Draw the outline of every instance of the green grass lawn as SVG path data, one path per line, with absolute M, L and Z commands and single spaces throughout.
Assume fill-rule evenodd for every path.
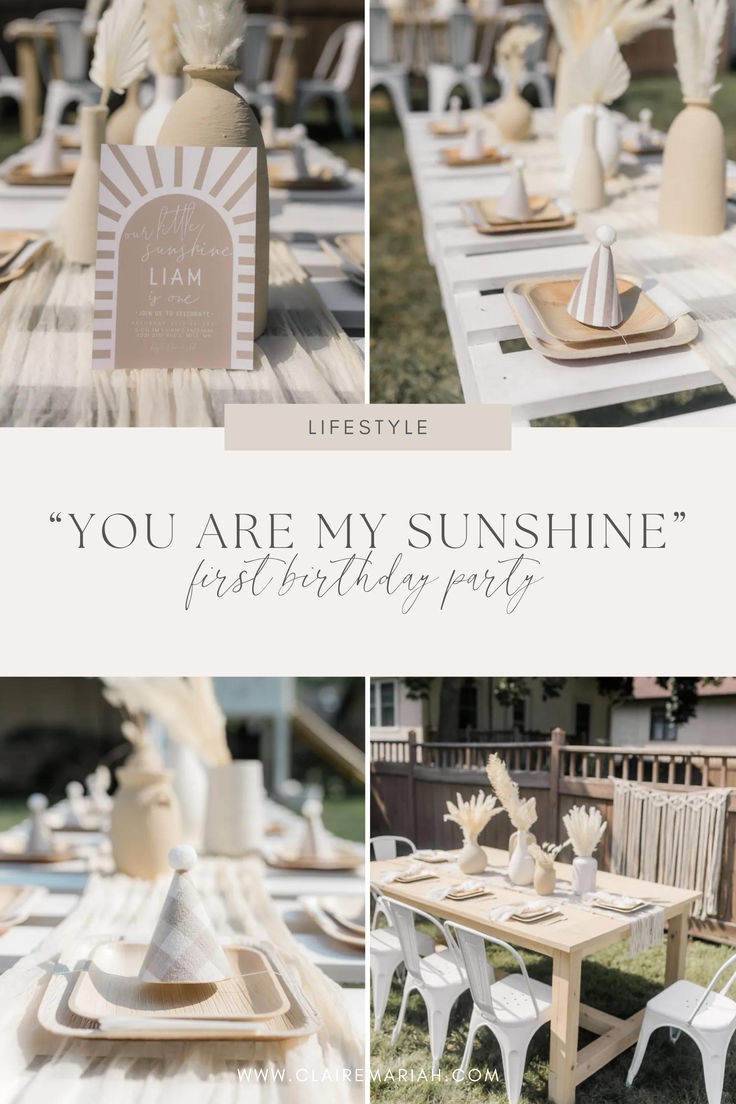
M 356 795 L 337 798 L 325 797 L 323 810 L 325 824 L 329 831 L 342 838 L 361 843 L 365 841 L 365 803 L 363 795 Z
M 0 799 L 0 831 L 4 831 L 12 827 L 24 819 L 27 811 L 25 803 L 16 799 Z
M 462 402 L 462 392 L 435 273 L 427 260 L 420 216 L 401 133 L 386 96 L 379 92 L 373 97 L 371 115 L 371 398 L 375 402 Z M 577 415 L 544 419 L 536 425 L 624 425 L 722 403 L 728 397 L 724 388 L 717 386 L 694 393 L 688 392 L 584 412 Z M 644 105 L 652 108 L 654 125 L 666 130 L 681 107 L 680 86 L 675 77 L 656 77 L 634 80 L 618 107 L 634 118 Z M 729 157 L 736 158 L 736 74 L 726 74 L 715 102 L 726 130 Z M 420 98 L 424 93 L 415 88 L 414 108 L 427 106 Z
M 410 1000 L 404 1027 L 395 1046 L 389 1041 L 400 1003 L 401 986 L 395 979 L 381 1031 L 372 1036 L 372 1071 L 392 1071 L 397 1079 L 399 1069 L 414 1070 L 414 1081 L 371 1081 L 371 1100 L 401 1100 L 402 1104 L 506 1104 L 500 1053 L 489 1031 L 482 1029 L 476 1037 L 471 1067 L 480 1071 L 498 1069 L 498 1082 L 454 1082 L 452 1074 L 459 1067 L 465 1044 L 472 1001 L 467 993 L 460 998 L 453 1010 L 445 1053 L 441 1065 L 442 1081 L 416 1080 L 421 1070 L 431 1073 L 425 1008 L 416 993 Z M 672 1047 L 665 1031 L 654 1034 L 633 1089 L 625 1089 L 625 1077 L 634 1052 L 631 1048 L 586 1081 L 577 1089 L 576 1104 L 706 1104 L 700 1057 L 695 1045 L 684 1036 Z M 624 1018 L 639 1010 L 663 985 L 665 946 L 628 958 L 628 944 L 620 944 L 586 959 L 582 969 L 582 1001 Z M 545 1026 L 535 1035 L 529 1050 L 521 1104 L 543 1104 L 547 1099 L 549 1027 Z M 705 985 L 734 950 L 692 939 L 688 948 L 687 978 Z M 551 959 L 524 952 L 524 956 L 530 975 L 549 983 L 551 979 Z M 722 1104 L 736 1103 L 736 1054 L 727 1069 Z M 506 952 L 492 953 L 493 964 L 510 972 L 516 967 Z M 595 1037 L 581 1031 L 580 1047 Z

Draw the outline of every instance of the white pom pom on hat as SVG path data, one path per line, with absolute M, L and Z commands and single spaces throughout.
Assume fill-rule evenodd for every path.
M 44 794 L 38 793 L 32 793 L 27 800 L 27 807 L 30 811 L 35 812 L 45 810 L 48 806 L 48 799 Z
M 168 854 L 168 861 L 170 866 L 178 873 L 185 873 L 191 871 L 197 863 L 198 857 L 196 850 L 191 845 L 178 845 L 171 848 Z
M 596 230 L 596 236 L 599 242 L 606 247 L 610 247 L 615 243 L 617 236 L 615 229 L 611 226 L 607 224 L 603 224 Z

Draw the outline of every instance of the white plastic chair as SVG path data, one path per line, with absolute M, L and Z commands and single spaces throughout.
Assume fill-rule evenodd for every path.
M 475 61 L 476 23 L 473 13 L 466 8 L 459 8 L 450 15 L 448 23 L 449 63 L 431 62 L 426 70 L 429 90 L 429 111 L 436 116 L 446 109 L 450 96 L 458 86 L 464 87 L 468 94 L 472 108 L 479 110 L 484 105 L 482 65 Z
M 272 84 L 268 80 L 268 75 L 271 52 L 271 38 L 272 28 L 281 21 L 276 16 L 248 14 L 247 18 L 244 39 L 239 52 L 238 65 L 241 70 L 241 76 L 235 86 L 236 90 L 249 104 L 253 104 L 262 109 L 265 104 L 276 108 L 276 99 Z
M 296 122 L 304 122 L 307 110 L 313 100 L 326 99 L 333 103 L 342 135 L 346 139 L 352 138 L 354 131 L 352 112 L 349 100 L 349 92 L 359 64 L 364 38 L 364 23 L 355 21 L 345 24 L 335 30 L 329 38 L 318 61 L 313 78 L 298 81 L 295 114 Z
M 47 87 L 43 127 L 55 127 L 59 125 L 67 108 L 73 104 L 94 104 L 99 102 L 101 91 L 88 79 L 89 51 L 87 39 L 82 29 L 84 14 L 80 9 L 58 8 L 41 12 L 36 17 L 36 21 L 55 27 L 61 74 L 59 78 L 52 77 L 46 54 L 41 54 L 40 65 Z
M 451 1011 L 458 997 L 468 989 L 468 980 L 461 961 L 450 947 L 450 953 L 433 953 L 422 958 L 418 949 L 415 922 L 419 918 L 431 924 L 445 937 L 444 928 L 434 917 L 410 906 L 391 900 L 386 902 L 399 940 L 407 973 L 399 1014 L 392 1036 L 392 1043 L 396 1042 L 403 1025 L 408 999 L 412 992 L 417 991 L 426 1005 L 433 1073 L 437 1072 L 445 1045 Z
M 718 970 L 707 988 L 685 980 L 679 980 L 648 1001 L 633 1060 L 626 1079 L 627 1088 L 631 1086 L 642 1062 L 651 1034 L 660 1027 L 668 1027 L 673 1043 L 682 1032 L 690 1036 L 699 1048 L 702 1058 L 708 1104 L 721 1104 L 727 1051 L 736 1027 L 736 1003 L 726 995 L 736 977 L 736 953 Z M 734 970 L 721 992 L 715 992 L 715 986 L 724 973 L 730 969 Z
M 467 1041 L 461 1065 L 462 1072 L 466 1073 L 470 1064 L 475 1036 L 481 1027 L 487 1027 L 497 1040 L 501 1052 L 507 1096 L 510 1104 L 519 1104 L 528 1047 L 535 1032 L 551 1018 L 552 991 L 550 986 L 529 977 L 523 960 L 514 948 L 502 940 L 482 934 L 466 927 L 447 921 L 444 925 L 449 947 L 456 948 L 462 959 L 473 999 L 473 1007 Z M 503 948 L 515 958 L 521 972 L 496 981 L 486 956 L 486 944 Z
M 552 85 L 546 55 L 550 26 L 549 16 L 543 3 L 531 3 L 514 5 L 514 12 L 518 14 L 519 22 L 537 27 L 541 33 L 539 39 L 527 47 L 524 57 L 524 66 L 519 78 L 518 87 L 520 92 L 530 85 L 536 89 L 540 107 L 551 108 L 553 104 Z M 508 94 L 508 73 L 499 67 L 493 70 L 500 85 L 502 98 Z
M 406 837 L 391 835 L 382 835 L 369 838 L 370 850 L 375 861 L 390 861 L 400 856 L 400 848 L 405 848 L 405 854 L 413 854 L 416 850 L 415 843 Z
M 402 121 L 410 109 L 409 84 L 409 67 L 407 63 L 394 61 L 393 31 L 390 14 L 382 4 L 372 3 L 370 9 L 370 46 L 369 89 L 371 93 L 375 87 L 384 87 L 390 96 L 398 119 Z
M 0 99 L 7 98 L 13 99 L 20 107 L 25 100 L 25 84 L 23 78 L 14 75 L 4 55 L 0 51 Z

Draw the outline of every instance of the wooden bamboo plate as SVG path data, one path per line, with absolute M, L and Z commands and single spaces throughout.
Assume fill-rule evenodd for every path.
M 38 175 L 33 174 L 30 163 L 24 163 L 15 165 L 8 170 L 5 175 L 6 182 L 11 185 L 29 185 L 66 187 L 70 185 L 77 169 L 78 160 L 65 162 L 62 171 L 56 174 Z
M 39 887 L 20 885 L 1 885 L 0 890 L 0 934 L 9 928 L 24 922 L 28 917 L 34 902 L 39 893 L 46 893 Z
M 111 942 L 98 945 L 91 954 L 89 968 L 81 973 L 69 999 L 70 1010 L 80 1017 L 97 1020 L 110 1016 L 161 1016 L 177 1019 L 242 1020 L 269 1020 L 288 1011 L 289 1001 L 267 957 L 258 949 L 251 947 L 224 947 L 233 972 L 233 978 L 214 984 L 191 983 L 183 984 L 142 982 L 138 976 L 148 949 L 146 944 Z
M 14 852 L 0 851 L 0 863 L 50 864 L 68 861 L 77 857 L 74 851 L 68 849 L 49 852 Z
M 323 933 L 332 939 L 361 951 L 365 951 L 365 931 L 360 935 L 346 929 L 321 907 L 319 897 L 302 896 L 298 899 L 304 910 L 314 921 Z
M 637 144 L 629 139 L 622 139 L 622 149 L 628 153 L 639 156 L 646 156 L 662 154 L 664 149 L 664 140 L 659 143 L 650 143 L 648 146 L 638 147 Z
M 249 1021 L 175 1020 L 168 1015 L 164 1018 L 146 1017 L 111 1017 L 103 1031 L 98 1020 L 78 1016 L 69 1008 L 69 999 L 77 983 L 80 971 L 88 968 L 92 945 L 88 939 L 69 946 L 60 956 L 40 1003 L 37 1016 L 41 1027 L 55 1035 L 96 1039 L 226 1040 L 281 1041 L 313 1034 L 321 1028 L 323 1022 L 296 981 L 288 973 L 277 950 L 273 945 L 258 941 L 250 941 L 248 946 L 259 949 L 266 955 L 278 976 L 289 1003 L 288 1011 L 269 1020 Z
M 23 276 L 43 254 L 49 245 L 49 239 L 38 233 L 27 232 L 28 244 L 14 257 L 4 267 L 0 267 L 0 289 Z
M 466 160 L 460 156 L 460 147 L 455 147 L 441 151 L 447 167 L 470 167 L 484 165 L 500 164 L 509 160 L 509 156 L 502 154 L 496 147 L 486 147 L 481 157 L 476 159 Z
M 689 315 L 684 315 L 658 333 L 627 339 L 626 342 L 611 335 L 610 339 L 586 344 L 574 344 L 551 343 L 537 337 L 527 328 L 511 301 L 511 306 L 523 335 L 529 347 L 548 359 L 563 361 L 584 361 L 650 352 L 668 348 L 675 348 L 690 344 L 697 337 L 699 330 L 698 322 Z
M 454 126 L 447 122 L 437 120 L 430 123 L 430 130 L 434 135 L 444 137 L 458 137 L 466 135 L 469 128 L 467 123 L 461 124 L 461 127 Z
M 350 187 L 350 181 L 345 177 L 335 175 L 326 169 L 302 178 L 288 177 L 282 174 L 280 166 L 272 165 L 269 168 L 269 183 L 271 188 L 293 191 L 321 191 L 342 190 Z
M 447 899 L 455 901 L 463 901 L 472 899 L 478 897 L 489 896 L 493 896 L 493 893 L 490 889 L 484 888 L 461 892 L 448 892 L 446 896 Z
M 398 875 L 393 881 L 403 884 L 411 884 L 422 881 L 432 879 L 438 879 L 438 874 L 429 871 L 412 874 Z
M 335 237 L 335 245 L 356 268 L 364 272 L 365 268 L 365 238 L 363 234 L 342 234 Z
M 264 855 L 264 859 L 268 866 L 279 869 L 325 871 L 343 871 L 356 869 L 364 864 L 364 857 L 353 852 L 344 851 L 337 853 L 334 857 L 322 859 L 316 858 L 309 859 L 283 852 L 277 852 Z
M 646 901 L 641 900 L 637 900 L 632 904 L 628 906 L 623 906 L 615 904 L 611 902 L 604 902 L 596 899 L 590 902 L 594 907 L 618 913 L 629 914 L 640 910 L 648 906 Z
M 559 343 L 581 345 L 599 341 L 609 342 L 615 335 L 609 330 L 584 325 L 570 316 L 566 308 L 581 277 L 573 276 L 525 280 L 518 283 L 514 290 L 528 301 L 546 332 Z M 641 288 L 635 279 L 623 275 L 616 278 L 623 314 L 623 321 L 616 329 L 616 334 L 627 340 L 638 336 L 660 332 L 670 325 L 668 317 Z
M 550 918 L 557 915 L 562 915 L 561 910 L 555 907 L 547 907 L 536 912 L 524 914 L 512 914 L 508 919 L 513 921 L 527 924 L 536 922 Z
M 418 861 L 425 863 L 431 863 L 436 864 L 449 862 L 449 857 L 441 852 L 435 851 L 417 851 L 413 853 L 413 857 Z
M 542 196 L 530 196 L 532 215 L 527 221 L 510 221 L 497 217 L 496 212 L 499 198 L 473 200 L 461 206 L 466 222 L 481 234 L 497 234 L 560 229 L 572 227 L 576 224 L 575 214 L 564 214 L 553 198 Z
M 365 937 L 366 928 L 365 901 L 362 896 L 346 895 L 329 895 L 316 898 L 319 907 L 343 927 L 357 935 Z

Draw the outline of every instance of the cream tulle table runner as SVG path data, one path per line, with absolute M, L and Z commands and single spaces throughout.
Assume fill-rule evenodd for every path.
M 270 304 L 268 330 L 257 343 L 254 372 L 175 370 L 106 371 L 91 368 L 94 271 L 65 264 L 55 249 L 0 296 L 0 426 L 217 426 L 223 423 L 223 406 L 228 403 L 342 403 L 363 401 L 364 364 L 358 351 L 325 305 L 284 242 L 271 242 Z
M 166 877 L 153 885 L 118 875 L 107 877 L 93 874 L 77 908 L 34 955 L 22 960 L 0 978 L 0 1101 L 28 1104 L 110 1104 L 135 1100 L 141 1104 L 174 1100 L 178 1104 L 247 1099 L 256 1104 L 311 1104 L 357 1104 L 363 1100 L 364 1085 L 341 1075 L 343 1071 L 363 1068 L 363 1046 L 354 1033 L 338 986 L 304 958 L 264 889 L 259 860 L 201 860 L 194 877 L 219 934 L 264 937 L 277 944 L 287 970 L 293 972 L 325 1024 L 318 1034 L 286 1043 L 212 1042 L 208 1043 L 75 1040 L 51 1035 L 39 1027 L 36 1014 L 56 954 L 79 938 L 124 934 L 133 939 L 152 931 L 168 885 Z M 272 1072 L 276 1080 L 263 1073 L 258 1081 L 239 1082 L 238 1071 L 247 1068 Z

